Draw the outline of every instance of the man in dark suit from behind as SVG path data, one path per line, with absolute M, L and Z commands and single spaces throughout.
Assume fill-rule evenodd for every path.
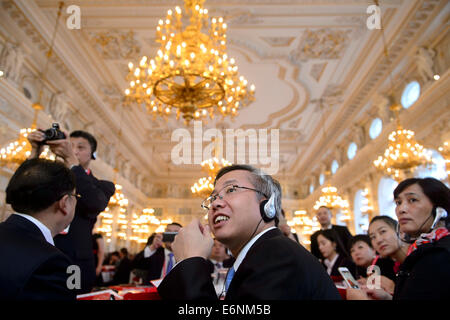
M 172 246 L 176 258 L 177 264 L 159 285 L 158 292 L 163 299 L 182 300 L 218 300 L 218 298 L 210 275 L 207 260 L 214 242 L 210 232 L 221 242 L 229 248 L 236 260 L 229 270 L 225 282 L 226 300 L 309 300 L 341 299 L 337 289 L 319 262 L 305 248 L 283 235 L 276 225 L 281 209 L 281 188 L 279 183 L 270 176 L 253 167 L 246 165 L 235 165 L 222 168 L 216 176 L 213 193 L 202 203 L 202 207 L 208 210 L 209 225 L 201 225 L 198 219 L 194 219 L 190 224 L 179 231 Z
M 111 197 L 115 191 L 115 187 L 112 182 L 104 180 L 98 180 L 92 173 L 90 166 L 91 160 L 96 159 L 97 140 L 89 133 L 84 131 L 79 130 L 71 133 L 69 138 L 66 132 L 66 139 L 52 140 L 45 143 L 49 145 L 52 152 L 63 159 L 65 164 L 75 174 L 77 183 L 77 193 L 81 195 L 80 201 L 78 201 L 74 218 L 68 230 L 65 234 L 60 234 L 55 237 L 55 245 L 67 255 L 71 258 L 73 262 L 81 268 L 81 289 L 77 291 L 77 294 L 90 292 L 95 283 L 96 277 L 96 268 L 93 250 L 92 231 L 96 221 L 97 217 L 107 206 Z M 44 137 L 43 133 L 38 130 L 30 134 L 28 138 L 32 146 L 32 150 L 30 158 L 38 157 L 42 150 L 42 141 Z
M 67 270 L 71 263 L 69 258 L 54 246 L 53 237 L 66 228 L 73 219 L 78 196 L 75 192 L 75 176 L 63 163 L 42 159 L 34 159 L 26 161 L 19 167 L 10 180 L 6 190 L 6 202 L 11 205 L 15 212 L 4 222 L 0 224 L 0 300 L 75 300 L 75 291 L 69 289 L 67 278 L 72 273 Z
M 341 253 L 345 255 L 347 258 L 351 258 L 348 249 L 348 243 L 353 238 L 351 234 L 346 226 L 340 226 L 331 224 L 332 213 L 330 209 L 325 206 L 321 206 L 318 210 L 316 216 L 321 226 L 321 230 L 325 230 L 330 229 L 332 230 L 338 246 Z M 317 238 L 319 231 L 317 231 L 310 237 L 311 245 L 311 253 L 315 256 L 322 261 L 323 257 L 319 249 Z

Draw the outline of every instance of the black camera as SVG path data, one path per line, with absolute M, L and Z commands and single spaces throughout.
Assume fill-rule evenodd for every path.
M 40 130 L 44 133 L 45 137 L 43 141 L 40 143 L 44 144 L 48 141 L 53 140 L 57 140 L 64 139 L 66 138 L 65 134 L 61 131 L 58 123 L 53 123 L 52 126 L 53 127 L 46 130 Z

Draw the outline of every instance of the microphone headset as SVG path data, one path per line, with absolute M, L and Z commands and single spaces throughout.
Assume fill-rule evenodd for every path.
M 433 216 L 434 211 L 436 214 L 435 218 L 429 231 L 430 232 L 434 229 L 437 223 L 442 219 L 448 218 L 448 214 L 446 210 L 440 207 L 436 207 L 438 208 L 433 209 L 431 214 L 430 215 L 422 224 L 419 228 L 418 231 L 419 232 L 428 220 Z M 399 224 L 398 222 L 396 232 L 401 241 L 408 243 L 414 243 L 417 239 L 419 237 L 412 237 L 409 235 L 405 233 L 403 238 L 400 237 L 400 229 Z

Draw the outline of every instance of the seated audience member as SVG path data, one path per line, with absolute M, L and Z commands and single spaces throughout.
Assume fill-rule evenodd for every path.
M 322 263 L 328 274 L 332 277 L 342 277 L 338 270 L 339 267 L 347 267 L 354 277 L 355 276 L 356 270 L 356 266 L 353 262 L 340 252 L 337 246 L 337 242 L 335 237 L 335 233 L 331 230 L 319 230 L 317 238 L 318 246 L 321 254 L 324 258 Z
M 321 206 L 317 211 L 316 215 L 317 219 L 321 226 L 321 229 L 310 236 L 311 246 L 311 253 L 315 256 L 320 260 L 324 258 L 319 250 L 317 238 L 321 230 L 325 230 L 332 230 L 334 239 L 335 239 L 337 246 L 339 252 L 343 255 L 350 259 L 350 255 L 348 251 L 348 244 L 352 236 L 347 227 L 345 226 L 334 225 L 331 223 L 332 215 L 331 209 L 325 206 Z
M 128 256 L 128 252 L 126 248 L 121 248 L 119 252 L 120 259 L 117 265 L 113 278 L 112 282 L 107 284 L 107 285 L 111 285 L 128 284 L 130 279 L 130 275 L 132 263 L 129 258 Z
M 371 244 L 369 236 L 364 234 L 360 234 L 354 236 L 349 243 L 349 249 L 352 259 L 356 266 L 355 278 L 358 279 L 361 277 L 367 277 L 367 267 L 371 266 L 376 257 L 376 253 Z
M 365 234 L 361 234 L 353 237 L 349 244 L 349 248 L 351 253 L 352 259 L 355 263 L 357 267 L 357 276 L 364 278 L 368 276 L 367 272 L 372 273 L 372 271 L 367 267 L 375 265 L 379 267 L 383 275 L 390 279 L 395 279 L 395 261 L 388 256 L 384 257 L 377 255 L 376 249 L 372 243 L 370 236 Z
M 174 255 L 172 252 L 172 242 L 169 241 L 163 242 L 163 233 L 158 233 L 151 236 L 148 241 L 151 240 L 151 244 L 147 244 L 142 253 L 137 256 L 133 265 L 133 269 L 145 270 L 145 273 L 139 273 L 138 275 L 144 276 L 143 280 L 143 284 L 149 285 L 150 280 L 164 278 L 176 263 Z M 178 232 L 182 226 L 178 223 L 174 222 L 166 226 L 165 232 Z
M 229 258 L 228 254 L 227 254 L 225 245 L 220 242 L 215 238 L 210 256 L 208 260 L 210 264 L 210 271 L 216 291 L 217 295 L 219 296 L 223 289 L 225 281 L 226 272 L 228 268 L 223 265 L 223 262 Z
M 152 244 L 154 239 L 156 235 L 156 233 L 152 233 L 148 239 L 146 245 L 143 250 L 138 253 L 135 257 L 132 262 L 132 272 L 136 278 L 136 282 L 142 284 L 149 284 L 150 280 L 154 280 L 149 278 L 148 273 L 148 267 L 146 264 L 148 261 L 149 257 L 144 257 L 145 252 L 147 252 Z
M 117 267 L 120 262 L 120 255 L 118 251 L 115 251 L 111 253 L 108 260 L 108 265 L 111 265 Z
M 389 259 L 395 262 L 391 267 L 388 263 L 384 269 L 381 265 L 381 287 L 392 295 L 394 291 L 396 275 L 405 259 L 408 245 L 402 241 L 397 233 L 398 222 L 388 216 L 376 216 L 371 221 L 369 225 L 369 235 L 371 239 L 371 242 L 374 248 L 379 254 L 381 258 L 378 260 Z
M 446 299 L 450 298 L 450 235 L 449 231 L 450 221 L 448 214 L 450 210 L 450 189 L 444 184 L 435 178 L 410 178 L 401 182 L 394 191 L 394 198 L 396 205 L 396 213 L 399 223 L 399 230 L 402 234 L 401 240 L 410 244 L 403 262 L 397 275 L 393 296 L 382 289 L 366 289 L 351 293 L 362 299 L 392 299 L 397 300 Z
M 74 300 L 76 296 L 74 290 L 70 290 L 67 284 L 68 276 L 67 269 L 72 263 L 69 258 L 54 246 L 53 237 L 66 228 L 71 222 L 74 216 L 77 199 L 74 174 L 62 163 L 43 159 L 32 159 L 24 162 L 16 171 L 10 180 L 6 189 L 6 202 L 11 205 L 15 212 L 4 222 L 0 224 L 0 300 Z
M 159 285 L 158 292 L 163 299 L 180 300 L 214 300 L 218 299 L 209 271 L 207 259 L 211 251 L 214 241 L 210 233 L 210 229 L 215 237 L 229 248 L 236 260 L 228 272 L 225 284 L 225 300 L 252 300 L 341 299 L 337 289 L 316 258 L 300 245 L 289 239 L 275 226 L 281 210 L 281 188 L 278 182 L 268 175 L 253 167 L 245 165 L 233 165 L 222 168 L 216 176 L 213 193 L 202 203 L 202 207 L 208 210 L 209 225 L 201 225 L 199 219 L 194 219 L 190 224 L 179 231 L 172 246 L 178 263 Z

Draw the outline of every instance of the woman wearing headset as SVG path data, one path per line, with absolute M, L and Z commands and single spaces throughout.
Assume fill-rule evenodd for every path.
M 449 230 L 450 220 L 448 216 L 450 209 L 450 189 L 441 182 L 433 178 L 411 178 L 401 182 L 394 191 L 394 197 L 396 205 L 396 213 L 399 223 L 400 240 L 410 244 L 403 262 L 398 272 L 393 297 L 382 289 L 365 290 L 366 298 L 403 300 L 404 299 L 450 299 L 450 234 Z M 361 294 L 360 299 L 364 298 Z
M 433 178 L 411 178 L 401 182 L 394 191 L 394 197 L 396 205 L 396 213 L 399 223 L 399 229 L 405 235 L 403 240 L 411 244 L 407 252 L 407 257 L 401 266 L 398 274 L 393 299 L 439 299 L 450 298 L 450 235 L 449 231 L 450 219 L 447 214 L 450 210 L 450 189 L 441 182 Z

